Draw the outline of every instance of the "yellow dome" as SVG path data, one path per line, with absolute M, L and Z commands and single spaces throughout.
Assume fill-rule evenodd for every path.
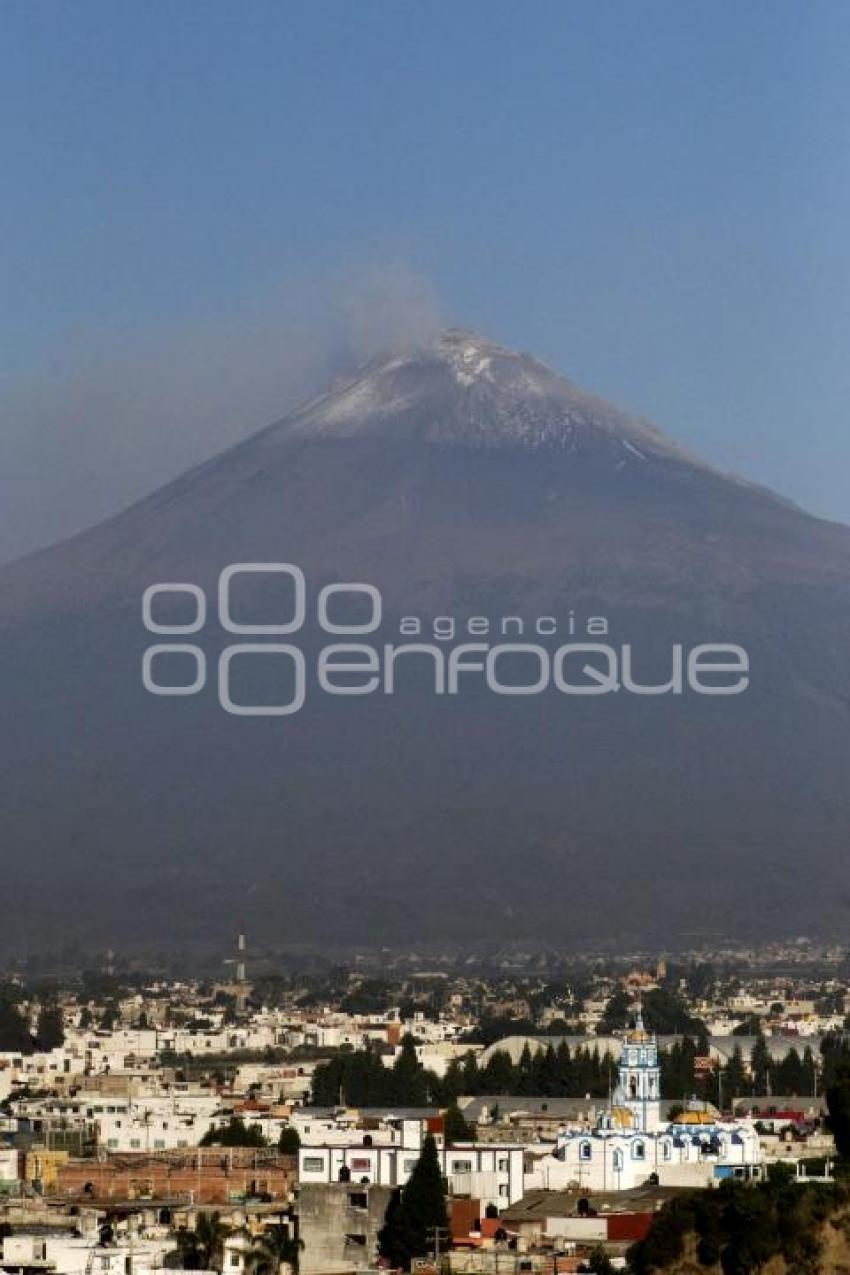
M 685 1125 L 710 1125 L 714 1123 L 713 1119 L 708 1113 L 695 1111 L 683 1111 L 677 1118 L 675 1123 Z
M 610 1112 L 612 1123 L 620 1127 L 629 1128 L 634 1124 L 634 1115 L 632 1111 L 624 1107 L 612 1107 Z

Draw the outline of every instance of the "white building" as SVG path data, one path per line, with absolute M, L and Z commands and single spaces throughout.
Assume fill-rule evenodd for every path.
M 660 1116 L 660 1071 L 656 1037 L 645 1030 L 639 1012 L 635 1028 L 627 1034 L 621 1055 L 618 1084 L 610 1109 L 601 1115 L 595 1126 L 565 1131 L 559 1135 L 554 1152 L 539 1157 L 527 1180 L 527 1186 L 549 1189 L 627 1190 L 644 1184 L 652 1174 L 662 1186 L 707 1186 L 729 1177 L 748 1178 L 762 1176 L 764 1159 L 758 1135 L 751 1121 L 720 1121 L 704 1112 L 686 1111 L 674 1122 L 663 1125 Z
M 135 1239 L 132 1247 L 126 1238 L 106 1246 L 97 1245 L 96 1240 L 83 1238 L 73 1234 L 55 1231 L 47 1234 L 20 1232 L 4 1238 L 0 1250 L 0 1263 L 4 1272 L 15 1275 L 38 1269 L 50 1275 L 81 1275 L 84 1271 L 96 1275 L 125 1275 L 130 1268 L 139 1275 L 162 1271 L 166 1254 L 175 1246 L 171 1237 L 158 1240 Z
M 421 1121 L 404 1121 L 405 1136 L 400 1143 L 374 1143 L 370 1135 L 362 1136 L 357 1146 L 345 1140 L 301 1147 L 299 1151 L 298 1183 L 332 1183 L 349 1180 L 352 1184 L 397 1187 L 406 1184 L 419 1158 L 423 1136 Z M 490 1203 L 502 1209 L 520 1199 L 524 1190 L 524 1149 L 516 1144 L 508 1145 L 465 1143 L 447 1147 L 438 1145 L 438 1157 L 451 1194 L 479 1198 L 484 1209 Z

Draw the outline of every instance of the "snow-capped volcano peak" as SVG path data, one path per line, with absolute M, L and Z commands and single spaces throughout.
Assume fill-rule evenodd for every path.
M 449 329 L 442 334 L 433 345 L 437 357 L 442 358 L 451 369 L 459 385 L 464 386 L 471 386 L 481 379 L 492 381 L 494 376 L 493 360 L 511 352 L 490 342 L 485 341 L 473 333 L 457 329 Z
M 652 426 L 599 399 L 527 354 L 519 353 L 466 330 L 451 327 L 414 352 L 390 351 L 373 359 L 342 384 L 304 406 L 270 432 L 269 437 L 407 439 L 437 445 L 460 445 L 479 448 L 555 448 L 577 453 L 604 451 L 614 465 L 635 466 L 657 458 L 697 463 Z

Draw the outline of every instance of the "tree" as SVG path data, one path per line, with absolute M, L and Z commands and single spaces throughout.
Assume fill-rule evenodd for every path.
M 46 1003 L 41 1006 L 36 1032 L 36 1044 L 39 1051 L 46 1052 L 61 1047 L 64 1042 L 64 1022 L 61 1009 L 56 1004 Z
M 843 1062 L 836 1068 L 826 1089 L 826 1100 L 828 1111 L 828 1126 L 833 1135 L 839 1155 L 845 1160 L 850 1154 L 850 1064 Z
M 297 1155 L 301 1145 L 301 1140 L 297 1130 L 292 1125 L 282 1128 L 278 1143 L 278 1151 L 284 1154 L 293 1155 Z
M 427 1104 L 429 1092 L 439 1089 L 439 1083 L 432 1073 L 426 1072 L 417 1058 L 413 1038 L 406 1035 L 399 1055 L 392 1068 L 386 1067 L 375 1050 L 350 1051 L 316 1067 L 313 1075 L 312 1100 L 314 1105 L 325 1106 L 347 1103 L 356 1106 L 383 1106 L 396 1105 L 423 1106 Z
M 396 1188 L 390 1197 L 385 1214 L 383 1225 L 378 1234 L 378 1254 L 394 1269 L 404 1269 L 410 1259 L 403 1227 L 401 1206 L 402 1188 Z
M 601 1245 L 597 1245 L 591 1252 L 584 1265 L 584 1270 L 593 1273 L 593 1275 L 614 1275 L 615 1268 Z
M 198 1217 L 194 1231 L 183 1227 L 175 1233 L 175 1238 L 184 1269 L 197 1270 L 220 1269 L 223 1255 L 224 1242 L 231 1233 L 230 1228 L 221 1221 L 220 1213 L 216 1211 L 211 1214 L 202 1213 Z
M 32 1054 L 34 1047 L 33 1041 L 24 1017 L 11 1000 L 3 996 L 0 1000 L 0 1052 L 6 1052 L 20 1054 Z
M 760 1095 L 766 1094 L 770 1067 L 770 1054 L 763 1034 L 759 1033 L 752 1050 L 750 1062 L 750 1066 L 753 1078 L 753 1085 L 755 1094 Z
M 408 1269 L 413 1258 L 424 1257 L 433 1250 L 435 1231 L 447 1229 L 447 1215 L 443 1181 L 436 1144 L 430 1133 L 424 1140 L 420 1156 L 407 1183 L 402 1190 L 391 1197 L 379 1237 L 379 1253 L 394 1266 Z
M 110 1031 L 116 1026 L 119 1017 L 117 1006 L 113 1003 L 106 1004 L 100 1023 L 101 1028 Z
M 425 1106 L 428 1100 L 427 1084 L 424 1070 L 417 1056 L 414 1039 L 410 1034 L 406 1034 L 403 1039 L 400 1053 L 392 1068 L 393 1084 L 396 1102 L 410 1106 Z
M 692 1016 L 682 997 L 663 988 L 656 988 L 643 995 L 642 1008 L 644 1022 L 649 1030 L 661 1035 L 672 1034 L 698 1034 L 704 1032 L 705 1027 L 702 1021 Z
M 444 1136 L 446 1144 L 469 1141 L 473 1139 L 473 1131 L 463 1116 L 457 1105 L 453 1104 L 446 1110 L 444 1118 Z
M 661 1089 L 666 1097 L 676 1099 L 690 1098 L 694 1093 L 696 1086 L 695 1068 L 696 1044 L 691 1038 L 686 1038 L 682 1041 L 674 1043 L 668 1050 L 661 1052 L 659 1057 L 661 1069 Z
M 183 1226 L 173 1233 L 176 1246 L 176 1263 L 173 1256 L 169 1255 L 165 1259 L 166 1268 L 175 1264 L 178 1269 L 189 1270 L 197 1270 L 202 1268 L 202 1261 L 198 1245 L 198 1238 L 195 1232 Z
M 483 1092 L 493 1094 L 503 1094 L 512 1092 L 515 1070 L 508 1052 L 503 1050 L 495 1050 L 480 1073 L 480 1078 Z
M 623 1028 L 627 1025 L 631 1009 L 631 1001 L 629 995 L 622 989 L 614 993 L 607 1003 L 602 1017 L 597 1026 L 597 1035 L 609 1035 Z
M 268 1227 L 256 1238 L 250 1254 L 250 1264 L 257 1275 L 278 1275 L 283 1264 L 287 1264 L 297 1274 L 300 1251 L 303 1247 L 303 1242 L 290 1234 L 289 1229 L 282 1225 L 273 1225 Z
M 200 1146 L 255 1147 L 264 1147 L 268 1145 L 258 1126 L 247 1127 L 242 1117 L 231 1117 L 226 1126 L 209 1130 L 200 1141 Z
M 747 1077 L 740 1047 L 736 1046 L 724 1072 L 724 1082 L 723 1099 L 726 1104 L 731 1105 L 732 1101 L 747 1091 Z
M 761 1036 L 761 1019 L 756 1015 L 749 1015 L 733 1029 L 732 1035 L 744 1037 L 753 1035 L 757 1036 Z

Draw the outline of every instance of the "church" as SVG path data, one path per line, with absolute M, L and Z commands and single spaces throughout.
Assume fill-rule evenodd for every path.
M 661 1185 L 701 1187 L 716 1184 L 726 1178 L 749 1180 L 763 1175 L 763 1152 L 751 1121 L 723 1121 L 702 1110 L 686 1110 L 671 1123 L 662 1122 L 660 1069 L 656 1036 L 645 1029 L 639 1009 L 634 1027 L 626 1033 L 619 1064 L 619 1081 L 608 1109 L 600 1115 L 594 1127 L 570 1128 L 559 1133 L 554 1151 L 539 1161 L 534 1172 L 535 1185 L 548 1189 L 578 1188 L 593 1191 L 627 1190 L 643 1184 L 653 1175 Z

